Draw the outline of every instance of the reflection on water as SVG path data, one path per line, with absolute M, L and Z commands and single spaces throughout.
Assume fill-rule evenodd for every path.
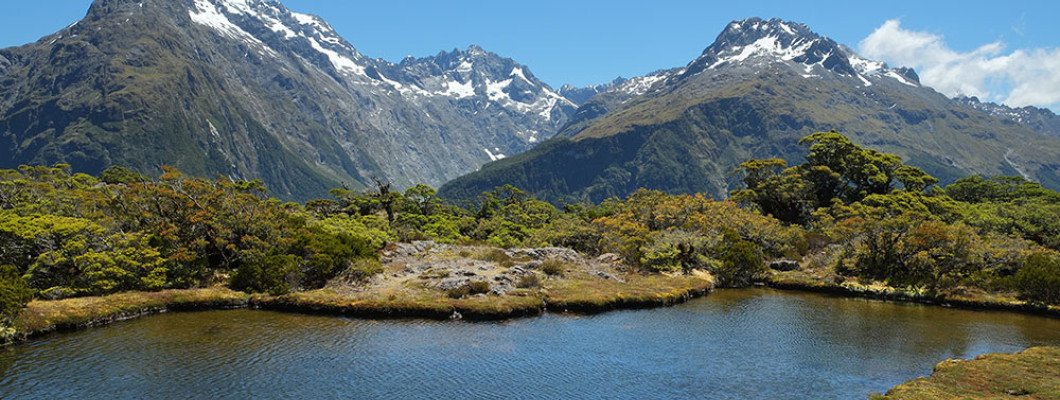
M 684 305 L 663 309 L 614 312 L 591 317 L 551 316 L 498 323 L 411 321 L 373 321 L 244 310 L 163 315 L 45 339 L 0 350 L 0 398 L 292 398 L 636 398 L 859 398 L 928 372 L 936 362 L 949 357 L 967 358 L 986 352 L 1013 352 L 1032 345 L 1060 344 L 1060 320 L 1011 313 L 967 311 L 764 290 L 724 290 Z

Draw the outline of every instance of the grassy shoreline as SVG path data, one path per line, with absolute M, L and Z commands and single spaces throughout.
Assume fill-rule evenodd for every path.
M 155 292 L 129 292 L 103 296 L 85 297 L 51 301 L 34 300 L 22 311 L 12 327 L 3 336 L 3 343 L 20 342 L 49 333 L 78 330 L 148 315 L 172 311 L 180 311 L 246 308 L 251 296 L 225 288 L 206 288 L 204 289 L 170 290 Z
M 542 290 L 520 290 L 504 296 L 484 296 L 453 299 L 430 292 L 372 292 L 352 294 L 325 289 L 274 296 L 261 294 L 251 295 L 222 287 L 154 292 L 130 292 L 104 296 L 47 301 L 35 300 L 25 308 L 13 326 L 2 332 L 4 344 L 21 342 L 53 332 L 68 332 L 164 312 L 250 308 L 275 311 L 383 319 L 394 318 L 459 319 L 482 321 L 538 316 L 546 312 L 592 314 L 625 309 L 637 309 L 673 306 L 705 295 L 714 289 L 714 281 L 708 274 L 682 276 L 634 276 L 629 282 L 582 285 L 577 281 L 562 282 Z M 759 283 L 773 289 L 811 292 L 849 297 L 856 297 L 978 310 L 997 310 L 1060 317 L 1060 307 L 1035 305 L 1012 298 L 1000 296 L 966 297 L 944 297 L 849 282 L 840 284 L 827 282 L 797 273 L 772 273 Z
M 714 289 L 714 280 L 708 275 L 672 276 L 658 275 L 635 277 L 629 282 L 580 286 L 577 281 L 567 282 L 539 291 L 521 290 L 505 296 L 489 296 L 452 299 L 432 293 L 378 292 L 351 294 L 324 289 L 278 296 L 250 295 L 225 288 L 215 288 L 123 293 L 105 296 L 31 302 L 12 327 L 3 332 L 3 343 L 16 343 L 54 332 L 68 332 L 164 312 L 250 308 L 275 311 L 383 319 L 392 318 L 461 319 L 476 321 L 530 317 L 549 312 L 592 314 L 624 309 L 637 309 L 672 306 L 705 295 Z M 961 298 L 934 296 L 889 288 L 849 283 L 835 284 L 794 273 L 773 273 L 759 283 L 770 288 L 933 305 L 978 310 L 996 310 L 1060 317 L 1060 307 L 1034 305 L 1012 298 L 998 296 Z
M 976 398 L 1004 398 L 1017 397 L 1027 399 L 1051 399 L 1060 398 L 1060 381 L 1055 374 L 1060 370 L 1060 347 L 1035 347 L 1013 354 L 986 354 L 971 360 L 948 360 L 938 363 L 930 376 L 918 378 L 899 385 L 888 391 L 886 395 L 875 398 L 883 400 L 909 400 L 955 398 L 967 399 Z
M 252 308 L 272 311 L 384 319 L 394 318 L 457 319 L 484 321 L 538 316 L 546 312 L 591 314 L 617 310 L 671 306 L 705 295 L 714 289 L 714 279 L 706 274 L 683 276 L 652 275 L 631 277 L 630 281 L 584 286 L 578 281 L 564 281 L 542 290 L 522 290 L 503 296 L 449 298 L 427 291 L 415 296 L 405 292 L 373 292 L 353 294 L 324 289 L 278 296 L 250 295 L 221 287 L 157 292 L 133 292 L 102 296 L 31 302 L 4 336 L 3 344 L 14 344 L 52 333 L 74 331 L 166 312 Z M 922 399 L 946 397 L 986 398 L 1014 393 L 1031 393 L 1030 398 L 1049 398 L 1060 393 L 1060 385 L 1047 375 L 1060 368 L 1060 347 L 1030 348 L 1017 354 L 988 354 L 969 361 L 946 360 L 937 365 L 932 376 L 911 380 L 890 390 L 883 399 Z M 1056 307 L 1038 308 L 1008 298 L 974 299 L 943 299 L 895 290 L 851 283 L 834 284 L 795 274 L 773 274 L 762 284 L 776 289 L 801 291 L 976 309 L 1001 310 L 1059 316 Z
M 918 292 L 879 285 L 868 285 L 849 281 L 838 283 L 825 280 L 800 271 L 778 272 L 774 271 L 760 280 L 759 284 L 779 290 L 790 290 L 821 293 L 846 297 L 856 297 L 898 302 L 916 303 L 973 310 L 1017 312 L 1052 317 L 1060 317 L 1060 306 L 1052 306 L 1032 303 L 1010 296 L 986 293 L 974 293 L 959 295 L 944 295 Z
M 251 308 L 275 311 L 371 318 L 407 318 L 485 320 L 499 320 L 540 315 L 547 311 L 580 314 L 600 313 L 613 310 L 670 306 L 710 293 L 715 282 L 707 275 L 651 276 L 635 278 L 626 284 L 610 284 L 581 287 L 575 283 L 565 282 L 552 290 L 520 291 L 504 296 L 485 296 L 452 299 L 434 292 L 378 292 L 350 294 L 324 289 L 278 296 L 260 294 L 250 295 L 225 288 L 170 290 L 159 292 L 130 292 L 104 296 L 75 298 L 50 301 L 35 300 L 24 309 L 13 326 L 3 333 L 3 344 L 18 343 L 50 333 L 75 331 L 164 312 Z

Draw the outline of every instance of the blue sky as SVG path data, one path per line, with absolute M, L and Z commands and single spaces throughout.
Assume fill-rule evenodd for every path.
M 461 1 L 358 1 L 284 0 L 289 9 L 321 15 L 364 54 L 396 61 L 407 55 L 423 56 L 473 43 L 528 65 L 535 75 L 556 87 L 566 82 L 581 85 L 604 82 L 618 76 L 635 76 L 658 69 L 684 65 L 710 44 L 728 21 L 753 16 L 778 17 L 808 24 L 813 30 L 857 49 L 864 39 L 878 33 L 870 51 L 875 58 L 936 70 L 938 76 L 960 81 L 982 79 L 982 84 L 938 83 L 948 91 L 980 95 L 997 101 L 1028 102 L 1032 99 L 1043 106 L 1060 106 L 1060 99 L 1044 94 L 1013 97 L 1011 92 L 1025 80 L 1052 74 L 1060 78 L 1060 71 L 1051 68 L 1009 77 L 957 75 L 952 71 L 973 69 L 1021 51 L 1029 57 L 1038 51 L 1048 65 L 1054 52 L 1060 58 L 1060 25 L 1054 20 L 1060 13 L 1060 1 L 893 1 L 881 2 L 823 1 L 810 3 L 786 1 L 708 1 L 676 0 L 635 1 L 617 0 Z M 33 41 L 82 18 L 92 0 L 15 0 L 0 3 L 0 46 L 4 47 Z M 936 43 L 922 49 L 909 49 L 900 45 L 914 37 Z M 1027 62 L 1043 63 L 1043 59 L 1030 57 Z M 888 31 L 877 31 L 893 20 Z M 987 74 L 1009 74 L 990 69 Z M 953 54 L 940 55 L 940 47 Z M 935 60 L 936 66 L 922 60 Z

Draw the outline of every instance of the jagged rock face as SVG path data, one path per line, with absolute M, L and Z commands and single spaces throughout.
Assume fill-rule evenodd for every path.
M 625 100 L 645 93 L 651 89 L 654 84 L 669 77 L 675 70 L 659 70 L 643 76 L 635 77 L 630 79 L 619 77 L 608 83 L 583 87 L 576 87 L 572 85 L 565 85 L 561 87 L 559 93 L 563 96 L 580 105 L 587 103 L 596 96 L 604 94 L 608 94 L 620 97 Z
M 78 171 L 95 172 L 112 164 L 124 164 L 152 174 L 163 164 L 174 165 L 194 175 L 262 178 L 277 196 L 296 199 L 326 195 L 327 189 L 343 182 L 357 188 L 378 177 L 405 186 L 420 182 L 436 185 L 477 168 L 483 163 L 523 151 L 557 131 L 573 113 L 575 105 L 534 77 L 527 67 L 476 47 L 393 63 L 364 56 L 319 17 L 292 12 L 275 0 L 96 0 L 84 20 L 28 46 L 0 50 L 0 167 L 69 161 Z
M 1016 108 L 990 102 L 982 102 L 976 97 L 970 97 L 963 96 L 955 98 L 955 100 L 970 107 L 1027 127 L 1035 131 L 1045 135 L 1060 136 L 1060 116 L 1047 109 L 1030 106 Z
M 476 115 L 477 130 L 486 131 L 498 131 L 509 132 L 520 141 L 508 146 L 506 152 L 517 153 L 525 150 L 528 144 L 532 144 L 551 136 L 564 124 L 577 107 L 575 103 L 552 90 L 549 86 L 532 75 L 528 68 L 509 59 L 499 57 L 476 46 L 471 46 L 466 51 L 456 50 L 440 53 L 433 57 L 415 59 L 410 57 L 390 69 L 415 89 L 414 93 L 429 93 L 446 95 L 460 102 L 464 110 Z
M 467 198 L 499 184 L 510 183 L 554 202 L 589 200 L 598 201 L 611 196 L 623 196 L 640 187 L 683 193 L 702 192 L 723 198 L 741 183 L 734 171 L 740 162 L 750 158 L 781 157 L 798 163 L 806 153 L 797 140 L 814 131 L 838 130 L 862 145 L 897 154 L 946 182 L 971 174 L 996 175 L 1021 175 L 1060 189 L 1060 137 L 1037 134 L 1026 127 L 946 97 L 921 84 L 915 72 L 860 57 L 850 49 L 793 21 L 752 19 L 730 23 L 710 46 L 683 68 L 662 72 L 645 91 L 630 97 L 606 90 L 587 99 L 556 137 L 524 154 L 484 166 L 481 170 L 444 185 L 441 194 L 452 199 Z

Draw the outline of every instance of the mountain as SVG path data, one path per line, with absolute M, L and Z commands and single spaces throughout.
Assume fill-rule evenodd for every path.
M 1020 124 L 1040 133 L 1048 135 L 1060 136 L 1060 116 L 1047 109 L 1030 106 L 1015 108 L 990 102 L 982 102 L 976 97 L 961 96 L 954 99 L 968 106 L 1015 123 Z
M 806 151 L 797 143 L 800 138 L 815 131 L 839 130 L 860 144 L 898 155 L 946 182 L 970 174 L 1019 174 L 1060 189 L 1060 140 L 951 99 L 921 84 L 915 72 L 859 57 L 854 51 L 795 22 L 754 18 L 732 22 L 700 56 L 682 68 L 653 77 L 654 83 L 637 95 L 614 101 L 598 95 L 584 103 L 556 137 L 521 155 L 486 165 L 479 171 L 449 182 L 440 192 L 450 199 L 464 199 L 500 184 L 514 184 L 553 202 L 601 199 L 625 195 L 640 187 L 683 193 L 702 192 L 723 198 L 740 183 L 734 171 L 740 162 L 750 158 L 781 157 L 797 163 Z
M 380 177 L 402 186 L 423 182 L 436 185 L 478 168 L 481 164 L 523 151 L 554 134 L 567 121 L 577 106 L 534 77 L 528 67 L 475 46 L 395 63 L 364 56 L 320 17 L 293 12 L 274 0 L 96 0 L 83 20 L 31 44 L 0 50 L 0 168 L 27 164 L 71 163 L 76 170 L 93 173 L 118 163 L 152 174 L 165 163 L 195 175 L 262 178 L 274 194 L 291 200 L 326 195 L 328 189 L 343 183 L 359 188 Z
M 646 75 L 630 79 L 619 77 L 607 83 L 582 87 L 578 87 L 571 85 L 564 85 L 559 89 L 559 94 L 569 99 L 573 102 L 580 105 L 587 103 L 596 96 L 604 94 L 616 94 L 626 99 L 642 94 L 648 90 L 655 82 L 666 77 L 675 70 L 659 70 Z
M 609 83 L 581 88 L 565 85 L 560 89 L 560 94 L 572 100 L 580 105 L 557 135 L 562 136 L 573 136 L 593 121 L 635 98 L 644 94 L 650 90 L 658 83 L 667 79 L 677 73 L 680 69 L 669 69 L 656 71 L 644 76 L 637 77 L 630 79 L 618 78 Z

